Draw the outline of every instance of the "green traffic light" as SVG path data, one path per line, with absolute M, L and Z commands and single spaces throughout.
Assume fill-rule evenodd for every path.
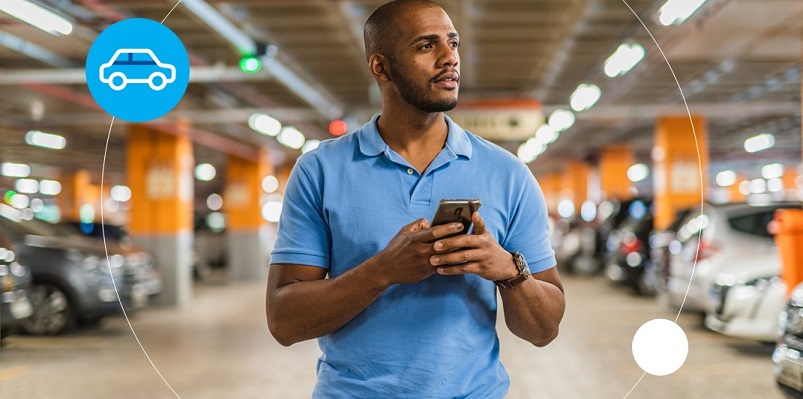
M 251 56 L 247 56 L 242 58 L 239 65 L 241 70 L 246 73 L 253 73 L 258 72 L 261 68 L 261 62 L 258 57 Z

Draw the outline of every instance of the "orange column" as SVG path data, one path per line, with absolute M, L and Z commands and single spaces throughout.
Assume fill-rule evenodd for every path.
M 600 154 L 599 169 L 601 191 L 604 199 L 615 198 L 626 199 L 632 196 L 630 190 L 632 183 L 627 177 L 627 171 L 635 162 L 632 148 L 628 145 L 611 145 L 603 148 Z
M 653 150 L 655 206 L 655 229 L 662 229 L 667 228 L 674 218 L 676 211 L 683 207 L 700 203 L 704 188 L 708 186 L 708 155 L 707 128 L 704 118 L 700 116 L 693 116 L 691 122 L 688 116 L 659 118 L 656 129 L 655 146 Z
M 798 174 L 796 168 L 788 168 L 782 177 L 783 189 L 785 196 L 786 200 L 798 200 L 799 198 L 796 194 L 798 191 L 797 183 L 796 181 Z
M 545 199 L 548 211 L 554 213 L 556 212 L 562 185 L 562 177 L 560 173 L 552 172 L 536 179 L 537 180 L 544 194 Z
M 741 192 L 739 187 L 741 182 L 745 179 L 737 174 L 736 182 L 732 185 L 728 187 L 729 197 L 729 202 L 742 202 L 746 201 L 746 195 Z
M 588 184 L 590 171 L 590 167 L 587 163 L 580 161 L 569 161 L 564 172 L 562 180 L 561 199 L 567 198 L 573 201 L 576 211 L 578 211 L 582 205 L 588 198 Z
M 63 189 L 56 197 L 60 210 L 62 220 L 78 221 L 80 209 L 84 204 L 94 204 L 99 202 L 99 198 L 92 198 L 90 190 L 90 176 L 87 170 L 80 170 L 74 173 L 62 175 L 60 181 Z
M 130 206 L 129 230 L 136 243 L 151 252 L 158 262 L 163 280 L 163 291 L 158 298 L 161 303 L 171 305 L 181 305 L 189 302 L 191 295 L 191 277 L 193 228 L 192 217 L 194 192 L 192 172 L 194 165 L 191 142 L 187 133 L 189 126 L 185 121 L 175 126 L 174 134 L 166 134 L 143 125 L 130 125 L 128 136 L 127 176 L 132 195 Z
M 273 226 L 269 226 L 262 213 L 265 195 L 262 185 L 262 180 L 273 172 L 266 149 L 261 149 L 258 161 L 245 160 L 234 156 L 229 157 L 227 166 L 226 187 L 223 198 L 224 210 L 227 220 L 228 262 L 230 277 L 235 280 L 251 280 L 261 278 L 266 275 L 269 254 L 272 247 L 273 235 Z

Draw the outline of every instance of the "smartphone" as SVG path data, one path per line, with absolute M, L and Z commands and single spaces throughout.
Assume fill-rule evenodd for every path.
M 464 228 L 457 234 L 466 234 L 472 225 L 471 215 L 480 208 L 482 202 L 478 199 L 441 199 L 436 213 L 432 220 L 431 226 L 435 226 L 445 224 L 456 222 L 462 223 Z

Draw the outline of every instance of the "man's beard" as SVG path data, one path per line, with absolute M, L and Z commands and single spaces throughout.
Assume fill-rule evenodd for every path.
M 391 75 L 392 82 L 394 82 L 403 100 L 419 110 L 431 113 L 449 111 L 455 108 L 458 102 L 458 98 L 438 100 L 434 100 L 426 98 L 425 90 L 415 85 L 412 81 L 408 79 L 401 73 L 395 73 Z

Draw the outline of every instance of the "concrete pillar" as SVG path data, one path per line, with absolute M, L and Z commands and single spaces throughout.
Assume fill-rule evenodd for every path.
M 652 152 L 654 165 L 653 170 L 655 201 L 655 229 L 665 229 L 673 221 L 677 210 L 684 207 L 700 203 L 704 188 L 708 187 L 708 160 L 709 156 L 707 134 L 707 128 L 704 117 L 694 116 L 691 121 L 688 116 L 660 117 L 656 127 L 655 146 Z M 695 144 L 695 133 L 697 140 Z
M 224 211 L 227 218 L 227 249 L 229 276 L 233 281 L 242 281 L 262 279 L 266 278 L 268 259 L 275 237 L 275 228 L 267 223 L 262 214 L 263 200 L 266 196 L 262 187 L 262 180 L 273 171 L 269 162 L 267 150 L 262 149 L 257 162 L 233 156 L 228 158 L 226 187 L 224 194 Z
M 190 302 L 192 295 L 192 257 L 193 225 L 192 211 L 193 203 L 193 174 L 194 161 L 191 142 L 187 133 L 190 124 L 183 122 L 176 125 L 175 135 L 166 134 L 143 125 L 130 125 L 128 136 L 127 170 L 128 184 L 132 192 L 129 230 L 136 244 L 148 250 L 155 256 L 163 278 L 163 291 L 156 300 L 157 304 L 180 306 Z

